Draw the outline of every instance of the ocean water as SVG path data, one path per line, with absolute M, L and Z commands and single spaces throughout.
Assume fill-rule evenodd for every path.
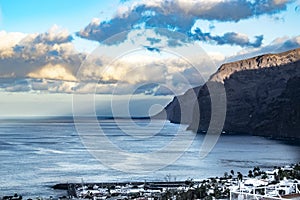
M 164 121 L 155 121 L 150 124 L 148 120 L 135 120 L 133 125 L 130 120 L 124 119 L 118 122 L 110 119 L 100 120 L 100 126 L 109 141 L 123 151 L 134 153 L 149 153 L 158 151 L 176 139 L 178 132 L 185 134 L 187 139 L 192 144 L 182 151 L 180 147 L 180 157 L 173 162 L 167 163 L 161 169 L 143 173 L 137 173 L 120 169 L 119 166 L 112 168 L 89 152 L 83 143 L 74 123 L 63 121 L 12 121 L 0 122 L 0 196 L 11 195 L 16 192 L 26 197 L 35 197 L 40 196 L 44 197 L 66 195 L 65 191 L 54 191 L 49 187 L 57 183 L 76 182 L 114 182 L 137 181 L 165 181 L 167 176 L 171 180 L 184 180 L 191 178 L 198 180 L 210 177 L 221 176 L 232 169 L 245 174 L 256 165 L 264 169 L 300 162 L 300 145 L 292 142 L 273 140 L 261 137 L 242 135 L 222 135 L 213 149 L 205 158 L 200 158 L 199 151 L 205 135 L 196 135 L 189 131 L 185 131 L 186 127 Z M 145 134 L 135 127 L 145 127 Z M 133 135 L 127 134 L 127 130 L 133 130 Z M 174 149 L 170 149 L 170 155 L 173 155 Z M 124 168 L 131 166 L 129 161 Z M 164 163 L 164 159 L 159 162 Z

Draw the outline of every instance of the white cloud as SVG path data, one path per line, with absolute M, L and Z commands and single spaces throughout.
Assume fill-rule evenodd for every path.
M 1 39 L 10 38 L 7 42 L 0 43 L 0 54 L 1 78 L 10 78 L 8 77 L 23 78 L 29 77 L 38 78 L 46 78 L 64 80 L 75 80 L 74 76 L 84 56 L 78 53 L 71 42 L 73 38 L 64 30 L 60 30 L 57 26 L 53 26 L 48 32 L 40 34 L 29 34 L 27 35 L 19 33 L 11 33 L 1 32 L 0 37 Z
M 21 41 L 26 35 L 26 34 L 18 32 L 9 32 L 9 33 L 3 30 L 1 31 L 0 32 L 0 49 L 4 49 L 7 48 L 12 47 Z
M 39 34 L 38 33 L 30 34 L 0 32 L 0 86 L 4 91 L 15 92 L 32 91 L 55 92 L 67 93 L 72 91 L 72 87 L 75 86 L 72 82 L 76 81 L 75 75 L 85 55 L 78 53 L 71 42 L 73 37 L 65 30 L 63 30 L 55 25 L 48 30 L 48 32 Z
M 13 47 L 21 41 L 26 35 L 26 34 L 18 32 L 11 32 L 9 33 L 5 31 L 0 31 L 0 57 L 8 57 L 12 55 L 13 53 Z
M 203 84 L 208 78 L 210 74 L 216 70 L 215 62 L 220 62 L 219 58 L 213 61 L 211 56 L 205 54 L 203 50 L 196 43 L 174 48 L 168 48 L 167 41 L 163 36 L 149 34 L 143 30 L 137 31 L 136 35 L 131 32 L 126 40 L 121 44 L 108 46 L 102 45 L 91 55 L 85 61 L 76 77 L 83 82 L 73 89 L 81 93 L 88 90 L 93 91 L 97 86 L 97 93 L 102 93 L 106 92 L 110 93 L 114 92 L 120 94 L 126 94 L 139 93 L 159 95 L 174 94 L 181 94 L 189 88 Z M 159 46 L 151 45 L 151 41 L 147 40 L 150 36 L 160 41 Z M 148 50 L 149 48 L 157 49 L 157 51 Z M 168 90 L 161 89 L 162 87 L 169 88 Z M 99 80 L 99 83 L 96 87 L 95 85 Z
M 26 81 L 21 82 L 19 81 L 16 82 L 12 85 L 7 85 L 9 86 L 5 87 L 5 91 L 10 92 L 29 92 L 31 89 L 30 85 L 28 85 Z
M 269 44 L 260 48 L 252 48 L 244 49 L 241 51 L 237 53 L 237 54 L 227 58 L 226 61 L 228 62 L 245 59 L 251 57 L 252 57 L 263 54 L 270 53 L 278 53 L 286 51 L 297 48 L 300 48 L 300 35 L 293 37 L 279 37 L 275 39 Z
M 27 76 L 31 78 L 39 78 L 52 79 L 61 80 L 72 81 L 76 81 L 76 79 L 73 74 L 69 71 L 68 71 L 67 67 L 64 66 L 60 64 L 56 64 L 54 65 L 49 63 L 37 70 L 33 72 L 28 73 Z
M 214 36 L 207 32 L 206 33 L 202 32 L 200 28 L 196 28 L 191 34 L 193 38 L 198 39 L 201 41 L 209 42 L 210 43 L 214 43 L 218 45 L 222 45 L 226 44 L 233 45 L 237 45 L 243 47 L 260 47 L 262 43 L 263 37 L 263 35 L 257 36 L 255 36 L 255 40 L 251 42 L 247 35 L 242 33 L 228 32 L 224 34 L 221 36 Z
M 80 64 L 87 56 L 77 52 L 72 43 L 72 37 L 66 30 L 62 30 L 54 25 L 48 32 L 40 34 L 26 34 L 0 32 L 0 38 L 12 36 L 12 41 L 0 43 L 0 86 L 1 90 L 13 92 L 22 91 L 35 91 L 55 93 L 69 93 L 76 92 L 80 93 L 119 94 L 145 94 L 158 95 L 181 94 L 190 88 L 204 83 L 208 78 L 225 59 L 221 53 L 208 52 L 208 56 L 203 54 L 200 49 L 192 46 L 197 44 L 191 41 L 186 44 L 182 43 L 175 48 L 169 48 L 170 41 L 163 32 L 167 29 L 161 29 L 159 33 L 152 30 L 137 30 L 129 32 L 126 39 L 119 45 L 100 45 L 100 49 L 87 57 L 83 65 Z M 292 38 L 285 37 L 276 39 L 269 45 L 259 48 L 247 48 L 227 60 L 241 59 L 263 53 L 278 52 L 300 47 L 300 35 Z M 245 34 L 236 33 L 221 36 L 210 36 L 215 42 L 225 40 L 247 46 L 254 44 Z M 180 1 L 182 9 L 192 9 L 189 2 Z M 173 33 L 175 38 L 185 37 L 180 34 Z M 92 24 L 99 25 L 99 19 L 95 19 Z M 152 5 L 162 3 L 159 1 L 154 1 Z M 117 51 L 121 52 L 117 55 L 113 55 Z
M 49 85 L 47 80 L 43 79 L 32 79 L 31 84 L 31 86 L 32 90 L 37 91 L 48 91 Z
M 287 4 L 293 1 L 275 0 L 269 0 L 263 1 L 257 0 L 251 1 L 247 0 L 233 1 L 216 0 L 212 1 L 206 0 L 176 0 L 172 1 L 166 0 L 157 0 L 153 1 L 134 1 L 133 3 L 120 6 L 116 14 L 112 19 L 105 21 L 93 21 L 83 29 L 76 34 L 81 37 L 97 41 L 101 43 L 112 36 L 112 35 L 142 27 L 151 28 L 164 28 L 182 33 L 194 40 L 202 40 L 208 42 L 214 40 L 220 45 L 227 44 L 232 45 L 260 47 L 263 36 L 256 36 L 255 41 L 251 42 L 249 41 L 248 36 L 232 32 L 226 33 L 222 36 L 212 36 L 208 33 L 209 38 L 207 40 L 204 36 L 198 37 L 194 37 L 191 30 L 197 20 L 201 19 L 205 20 L 226 22 L 228 21 L 235 22 L 253 17 L 257 17 L 263 15 L 273 15 L 286 9 Z M 178 45 L 175 41 L 181 40 L 178 38 L 173 38 L 173 45 Z M 120 43 L 121 39 L 125 40 L 127 36 L 126 36 L 112 44 Z M 172 34 L 168 33 L 167 37 L 172 38 Z M 165 34 L 167 33 L 160 32 L 160 34 Z
M 214 69 L 207 66 L 201 58 L 201 54 L 192 48 L 194 56 L 189 56 L 197 65 L 202 66 L 200 75 L 198 71 L 193 70 L 193 66 L 179 55 L 164 52 L 163 46 L 153 47 L 159 49 L 159 52 L 149 50 L 153 41 L 149 41 L 147 36 L 157 36 L 149 30 L 142 37 L 138 37 L 140 32 L 130 33 L 132 37 L 127 39 L 125 44 L 113 47 L 111 46 L 103 46 L 93 54 L 89 55 L 85 61 L 86 56 L 75 51 L 74 47 L 71 42 L 73 40 L 65 30 L 60 30 L 55 26 L 47 32 L 40 34 L 28 34 L 21 40 L 10 45 L 11 51 L 10 55 L 0 57 L 0 63 L 1 67 L 0 72 L 1 86 L 2 90 L 14 92 L 23 91 L 59 93 L 70 93 L 74 92 L 85 93 L 94 93 L 96 87 L 96 93 L 107 94 L 127 94 L 138 93 L 158 95 L 165 95 L 170 93 L 162 92 L 161 87 L 167 87 L 169 92 L 176 94 L 182 94 L 186 89 L 200 84 L 204 82 L 201 75 L 211 73 Z M 121 51 L 120 55 L 125 52 L 124 55 L 115 60 L 112 53 L 116 50 Z M 167 41 L 162 35 L 160 45 L 167 46 Z M 130 49 L 138 49 L 138 51 L 126 52 Z M 79 68 L 84 59 L 84 65 Z M 10 80 L 20 80 L 17 82 Z M 6 50 L 0 50 L 1 53 Z

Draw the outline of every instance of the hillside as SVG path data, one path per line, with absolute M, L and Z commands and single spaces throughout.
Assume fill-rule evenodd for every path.
M 295 49 L 290 51 L 278 54 L 268 54 L 230 63 L 223 64 L 210 78 L 206 84 L 197 88 L 191 89 L 183 95 L 175 98 L 165 109 L 167 115 L 167 119 L 172 122 L 189 124 L 190 129 L 196 131 L 207 131 L 211 117 L 211 100 L 209 90 L 207 85 L 223 85 L 226 92 L 226 117 L 223 130 L 229 132 L 243 133 L 280 138 L 300 138 L 300 103 L 299 98 L 300 94 L 299 90 L 300 86 L 300 49 Z M 197 102 L 186 102 L 193 91 L 195 91 L 197 96 Z M 200 109 L 200 115 L 197 108 L 198 105 Z

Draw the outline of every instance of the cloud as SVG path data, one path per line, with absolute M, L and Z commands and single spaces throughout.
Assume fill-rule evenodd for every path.
M 26 35 L 26 34 L 18 32 L 9 32 L 9 33 L 5 31 L 0 31 L 0 57 L 8 57 L 12 55 L 13 53 L 13 47 L 21 41 Z
M 31 88 L 26 79 L 25 80 L 23 79 L 15 79 L 17 80 L 13 80 L 13 82 L 12 82 L 13 84 L 2 83 L 0 86 L 0 88 L 4 88 L 5 91 L 10 92 L 27 92 L 31 90 Z M 12 80 L 9 80 L 11 81 L 12 81 Z
M 88 63 L 81 69 L 81 73 L 79 75 L 81 82 L 73 90 L 80 93 L 88 93 L 96 91 L 96 93 L 103 94 L 136 94 L 159 95 L 165 95 L 182 94 L 183 92 L 191 87 L 197 86 L 204 83 L 202 76 L 204 73 L 207 80 L 208 76 L 215 68 L 211 67 L 211 63 L 201 60 L 201 55 L 196 53 L 195 58 L 198 59 L 194 63 L 198 63 L 202 68 L 198 72 L 192 65 L 182 58 L 157 56 L 157 52 L 150 51 L 148 54 L 156 56 L 137 55 L 133 55 L 127 58 L 120 59 L 111 63 L 111 59 L 101 57 L 101 65 L 91 65 Z M 161 87 L 166 87 L 170 90 L 163 90 L 171 93 L 161 92 Z M 93 62 L 96 63 L 95 59 Z
M 31 91 L 54 92 L 63 92 L 61 93 L 71 92 L 74 81 L 77 81 L 75 77 L 79 67 L 85 55 L 78 53 L 75 49 L 72 43 L 73 37 L 65 30 L 63 30 L 56 26 L 54 26 L 45 33 L 36 34 L 9 33 L 2 31 L 0 33 L 0 87 L 2 91 L 13 92 L 27 92 Z
M 7 32 L 2 30 L 1 32 L 0 30 L 0 48 L 3 49 L 15 46 L 15 45 L 23 39 L 26 35 L 26 34 L 18 32 Z
M 187 53 L 194 55 L 192 63 L 201 66 L 201 75 L 188 61 L 174 54 L 161 51 L 169 41 L 164 37 L 152 37 L 153 30 L 144 30 L 144 37 L 139 37 L 140 31 L 129 33 L 131 38 L 117 47 L 101 45 L 99 50 L 89 56 L 78 53 L 74 48 L 72 44 L 72 38 L 67 31 L 61 30 L 55 26 L 47 32 L 39 34 L 29 34 L 11 44 L 2 45 L 0 52 L 0 85 L 1 91 L 16 92 L 69 93 L 77 92 L 82 93 L 115 94 L 135 94 L 158 95 L 181 94 L 189 88 L 203 83 L 202 74 L 206 77 L 215 69 L 202 58 L 202 53 L 197 51 L 197 48 L 184 48 L 193 51 Z M 115 52 L 115 48 L 129 50 L 127 48 L 137 50 L 116 59 L 111 53 Z M 4 53 L 10 50 L 10 54 Z M 81 66 L 82 60 L 85 63 Z
M 144 49 L 143 53 L 139 54 L 130 54 L 113 61 L 111 57 L 100 56 L 93 59 L 85 64 L 81 72 L 77 75 L 73 72 L 69 62 L 62 62 L 54 64 L 50 63 L 42 65 L 36 65 L 32 68 L 32 63 L 26 64 L 23 60 L 19 58 L 15 61 L 17 66 L 22 68 L 22 77 L 19 71 L 8 71 L 12 74 L 4 73 L 5 68 L 1 68 L 0 87 L 2 91 L 15 92 L 34 92 L 57 93 L 71 93 L 75 92 L 84 94 L 89 93 L 122 95 L 127 94 L 164 95 L 178 95 L 183 93 L 189 88 L 203 84 L 216 68 L 212 63 L 214 62 L 219 63 L 224 62 L 225 58 L 222 54 L 210 53 L 206 58 L 196 52 L 190 57 L 188 61 L 178 57 L 163 55 L 163 52 L 158 53 Z M 250 57 L 261 54 L 273 52 L 280 52 L 295 48 L 300 47 L 300 35 L 293 37 L 284 37 L 278 38 L 268 45 L 260 48 L 253 48 L 245 49 L 235 56 L 228 58 L 226 62 Z M 191 66 L 192 63 L 197 66 Z
M 226 33 L 222 36 L 214 36 L 209 33 L 203 33 L 200 28 L 196 28 L 192 34 L 191 35 L 195 40 L 206 41 L 204 42 L 214 43 L 218 45 L 222 45 L 226 44 L 233 45 L 237 45 L 243 47 L 260 47 L 262 43 L 263 37 L 263 35 L 255 36 L 255 41 L 251 42 L 247 35 L 239 33 L 231 32 Z
M 144 46 L 147 50 L 155 52 L 160 53 L 160 49 L 156 47 L 146 46 Z
M 6 37 L 11 38 L 11 41 L 0 43 L 0 63 L 1 69 L 0 78 L 43 78 L 63 80 L 75 80 L 74 77 L 79 67 L 84 55 L 78 53 L 71 42 L 72 38 L 68 32 L 64 30 L 60 30 L 57 26 L 53 26 L 48 32 L 39 34 L 30 34 L 26 35 L 19 33 L 11 33 L 1 32 L 0 37 L 1 39 L 5 39 Z
M 41 34 L 39 34 L 34 38 L 33 43 L 43 43 L 48 45 L 52 45 L 66 43 L 71 42 L 73 39 L 73 37 L 69 34 L 67 30 L 60 30 L 60 29 L 56 24 L 49 29 L 49 31 Z
M 207 56 L 200 46 L 195 43 L 180 45 L 175 48 L 170 48 L 169 45 L 170 40 L 165 36 L 157 35 L 153 29 L 147 29 L 143 30 L 133 30 L 128 33 L 128 38 L 123 42 L 117 45 L 99 45 L 99 48 L 95 50 L 93 54 L 88 56 L 76 78 L 82 82 L 74 88 L 74 91 L 82 93 L 90 91 L 93 91 L 92 87 L 97 88 L 97 93 L 107 93 L 125 94 L 140 93 L 158 95 L 159 88 L 163 86 L 169 88 L 168 92 L 174 92 L 171 94 L 181 94 L 191 87 L 197 86 L 203 83 L 216 68 L 209 56 Z M 184 36 L 178 33 L 172 33 L 177 39 Z M 189 70 L 197 66 L 201 72 Z M 160 94 L 165 96 L 166 92 Z M 161 29 L 162 32 L 167 30 Z M 96 87 L 95 85 L 98 82 Z
M 50 85 L 48 81 L 44 79 L 31 79 L 31 89 L 34 91 L 48 91 L 49 87 L 49 85 Z
M 76 81 L 76 79 L 74 75 L 69 71 L 68 71 L 67 67 L 65 67 L 59 64 L 51 65 L 53 64 L 46 64 L 46 65 L 41 67 L 41 68 L 36 71 L 28 73 L 27 76 L 31 78 L 39 78 L 52 79 L 63 80 L 72 81 Z
M 153 45 L 161 42 L 161 39 L 149 37 L 149 38 L 146 39 L 151 43 L 149 44 Z
M 120 6 L 115 16 L 111 19 L 106 21 L 94 20 L 82 30 L 77 33 L 78 36 L 88 39 L 98 41 L 101 43 L 112 36 L 121 32 L 128 31 L 134 29 L 138 29 L 142 27 L 147 28 L 165 28 L 169 30 L 176 31 L 191 36 L 191 29 L 194 25 L 196 21 L 200 19 L 205 20 L 228 22 L 237 22 L 241 20 L 264 15 L 272 15 L 280 12 L 286 9 L 287 4 L 291 3 L 293 1 L 285 0 L 255 0 L 249 1 L 247 0 L 233 1 L 213 0 L 215 1 L 201 0 L 193 0 L 189 1 L 185 0 L 156 0 L 154 1 L 146 1 L 132 2 L 129 6 L 125 5 Z M 228 33 L 222 36 L 214 36 L 219 45 L 227 43 L 233 45 L 247 46 L 248 45 L 256 47 L 261 44 L 262 36 L 257 36 L 256 41 L 250 43 L 246 38 L 242 38 L 239 33 Z M 126 39 L 126 35 L 121 38 L 116 43 Z M 168 37 L 172 38 L 172 35 L 167 34 Z M 173 39 L 178 40 L 178 38 Z
M 262 54 L 271 53 L 278 53 L 286 51 L 297 48 L 300 48 L 300 35 L 293 37 L 280 37 L 275 39 L 269 44 L 265 46 L 258 48 L 250 48 L 244 49 L 236 54 L 226 59 L 227 61 L 228 62 L 245 59 L 251 57 L 257 56 Z

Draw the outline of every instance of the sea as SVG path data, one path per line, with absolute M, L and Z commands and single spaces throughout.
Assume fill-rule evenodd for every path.
M 66 195 L 66 191 L 54 190 L 50 187 L 59 183 L 117 182 L 150 181 L 183 181 L 188 179 L 199 180 L 211 177 L 223 176 L 225 172 L 235 171 L 247 175 L 248 171 L 256 166 L 266 170 L 271 169 L 275 166 L 283 166 L 300 162 L 300 145 L 295 141 L 276 140 L 269 138 L 239 134 L 222 134 L 212 148 L 205 157 L 201 157 L 199 152 L 205 140 L 205 134 L 197 134 L 186 130 L 187 126 L 176 124 L 161 120 L 138 119 L 134 120 L 130 119 L 100 119 L 96 130 L 92 130 L 97 126 L 92 125 L 88 131 L 96 135 L 101 130 L 99 138 L 103 138 L 106 142 L 111 144 L 126 155 L 142 155 L 141 160 L 137 157 L 131 161 L 119 159 L 118 151 L 113 153 L 107 150 L 107 145 L 100 146 L 101 154 L 95 154 L 85 143 L 78 124 L 70 120 L 59 119 L 55 120 L 10 120 L 0 121 L 0 197 L 17 193 L 25 198 L 46 197 L 52 196 L 56 197 Z M 143 159 L 159 154 L 160 150 L 170 148 L 169 160 L 164 158 L 165 154 L 159 159 L 152 162 L 157 162 L 152 168 L 151 161 Z M 147 171 L 142 171 L 135 167 L 138 162 L 142 166 L 148 166 Z M 172 145 L 176 140 L 180 140 L 182 147 Z M 106 162 L 102 157 L 106 158 L 111 156 L 113 162 Z M 88 123 L 82 122 L 85 127 L 90 127 Z M 177 137 L 179 133 L 187 137 Z

